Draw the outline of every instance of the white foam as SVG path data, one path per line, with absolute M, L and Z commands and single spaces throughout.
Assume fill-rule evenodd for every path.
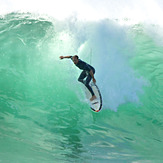
M 91 59 L 91 64 L 95 67 L 96 71 L 95 78 L 96 76 L 97 83 L 101 91 L 103 99 L 104 108 L 109 108 L 115 111 L 117 110 L 118 106 L 125 103 L 132 102 L 139 105 L 139 96 L 142 92 L 142 87 L 146 83 L 144 79 L 137 74 L 129 64 L 129 60 L 136 55 L 134 51 L 134 46 L 131 41 L 127 36 L 127 29 L 123 29 L 123 28 L 107 20 L 106 21 L 96 22 L 81 26 L 73 26 L 72 30 L 74 35 L 74 41 L 76 41 L 76 49 L 78 46 L 78 53 L 81 58 L 82 59 L 89 63 Z
M 117 19 L 121 20 L 120 24 L 129 23 L 127 24 L 133 23 L 137 23 L 141 21 L 147 21 L 151 23 L 155 23 L 163 25 L 161 15 L 163 15 L 163 2 L 160 0 L 120 0 L 117 1 L 113 0 L 100 0 L 102 1 L 97 0 L 93 0 L 89 1 L 85 0 L 59 0 L 61 1 L 55 0 L 41 0 L 43 1 L 38 0 L 32 1 L 34 0 L 0 0 L 0 14 L 4 14 L 10 12 L 18 11 L 27 12 L 32 12 L 44 14 L 55 17 L 56 18 L 62 20 L 72 15 L 77 15 L 78 18 L 86 20 L 96 20 L 108 18 L 111 19 Z M 128 21 L 126 23 L 126 19 L 127 17 Z

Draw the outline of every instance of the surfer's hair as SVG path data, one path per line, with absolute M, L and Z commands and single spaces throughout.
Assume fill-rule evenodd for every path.
M 75 58 L 79 59 L 78 55 L 74 55 Z

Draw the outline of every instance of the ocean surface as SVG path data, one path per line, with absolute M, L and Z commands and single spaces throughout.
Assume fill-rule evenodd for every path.
M 125 23 L 121 23 L 118 19 L 103 19 L 96 21 L 82 21 L 73 16 L 63 20 L 58 20 L 49 16 L 30 13 L 16 12 L 0 15 L 0 162 L 5 163 L 52 163 L 57 162 L 108 163 L 159 163 L 163 162 L 163 33 L 163 28 L 157 24 L 143 23 L 128 24 L 128 19 L 124 20 Z M 60 60 L 58 56 L 65 55 L 74 55 L 77 54 L 81 59 L 95 67 L 96 71 L 95 77 L 103 98 L 103 109 L 98 113 L 93 112 L 89 107 L 84 92 L 84 86 L 76 80 L 81 72 L 69 59 Z

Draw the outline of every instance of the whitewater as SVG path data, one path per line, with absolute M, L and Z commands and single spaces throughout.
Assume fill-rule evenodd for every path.
M 118 2 L 108 1 L 104 0 L 100 2 L 94 1 L 87 2 L 83 0 L 77 1 L 72 0 L 68 2 L 63 1 L 59 2 L 54 2 L 54 9 L 50 0 L 39 2 L 26 1 L 22 2 L 18 0 L 14 1 L 1 1 L 0 2 L 0 162 L 9 163 L 33 163 L 38 162 L 42 163 L 59 162 L 116 162 L 120 163 L 127 162 L 137 163 L 151 162 L 163 162 L 162 150 L 163 152 L 163 37 L 162 33 L 163 29 L 160 17 L 162 11 L 163 5 L 161 1 L 157 0 L 144 1 L 144 3 L 131 1 L 127 4 L 123 1 Z M 70 59 L 60 60 L 58 56 L 64 56 L 66 55 L 78 55 L 81 59 L 90 64 L 96 69 L 95 77 L 103 98 L 103 108 L 99 113 L 95 113 L 90 109 L 85 96 L 83 85 L 77 81 L 81 71 L 75 67 Z M 150 11 L 151 6 L 154 12 Z

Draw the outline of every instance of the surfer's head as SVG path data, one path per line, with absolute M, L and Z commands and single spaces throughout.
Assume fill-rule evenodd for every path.
M 76 55 L 75 54 L 72 58 L 72 59 L 74 63 L 75 64 L 79 63 L 78 62 L 79 57 Z

